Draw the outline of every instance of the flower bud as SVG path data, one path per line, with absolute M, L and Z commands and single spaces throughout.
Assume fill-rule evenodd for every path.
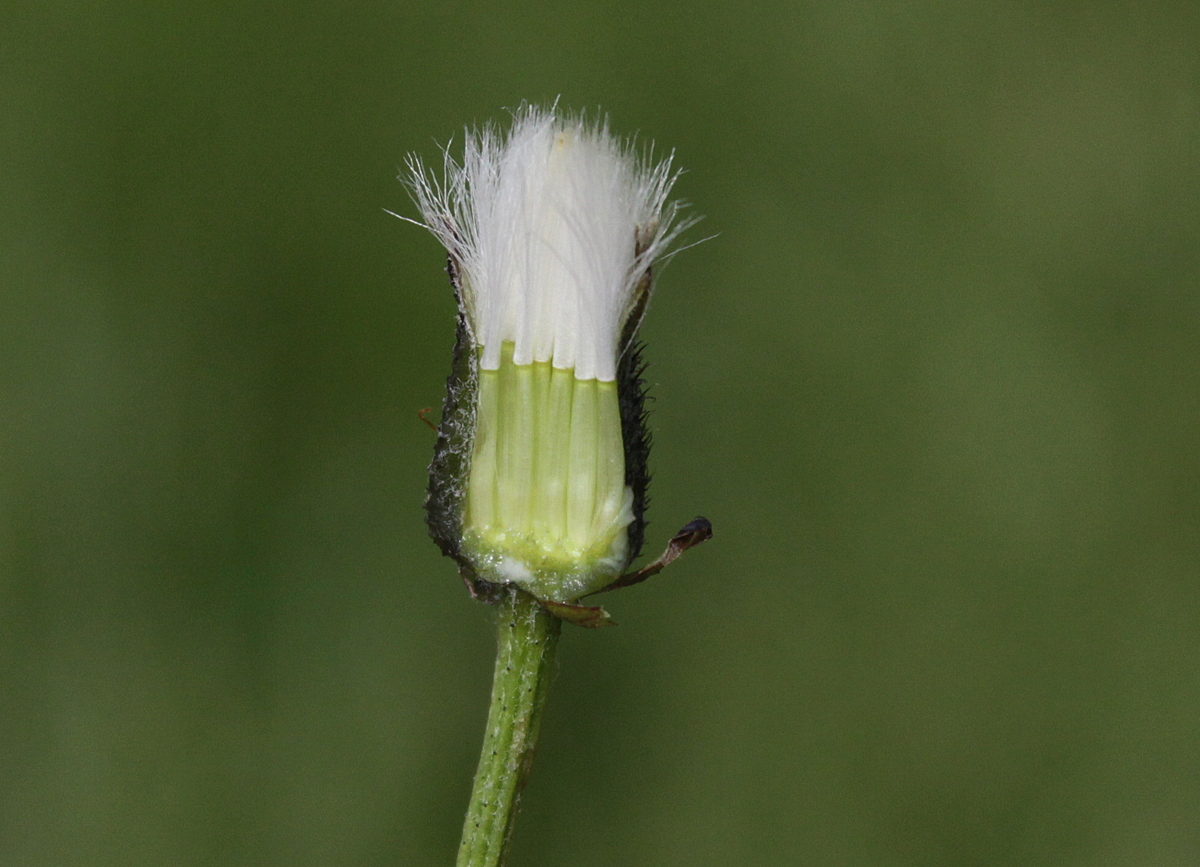
M 678 233 L 676 204 L 666 199 L 676 177 L 670 159 L 648 164 L 600 123 L 528 106 L 518 110 L 507 134 L 490 127 L 467 132 L 461 165 L 447 153 L 440 178 L 410 157 L 408 177 L 425 224 L 449 251 L 448 271 L 459 303 L 458 337 L 431 475 L 426 514 L 435 542 L 458 563 L 473 593 L 491 599 L 499 585 L 516 585 L 544 601 L 569 603 L 618 579 L 638 553 L 643 540 L 649 440 L 644 421 L 644 395 L 636 333 L 651 290 L 652 267 Z

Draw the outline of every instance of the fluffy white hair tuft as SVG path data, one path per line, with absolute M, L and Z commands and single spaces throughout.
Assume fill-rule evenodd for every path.
M 676 220 L 679 204 L 667 198 L 678 175 L 670 155 L 658 161 L 636 153 L 632 144 L 611 136 L 606 120 L 589 121 L 580 115 L 564 115 L 557 109 L 525 105 L 516 111 L 507 135 L 491 126 L 466 131 L 461 165 L 446 150 L 440 178 L 416 157 L 409 157 L 407 178 L 427 228 L 445 245 L 459 272 L 461 302 L 485 370 L 499 369 L 502 343 L 513 343 L 513 363 L 552 362 L 555 368 L 574 371 L 576 379 L 615 380 L 620 342 L 628 318 L 636 312 L 639 288 L 656 259 L 660 259 L 687 223 Z

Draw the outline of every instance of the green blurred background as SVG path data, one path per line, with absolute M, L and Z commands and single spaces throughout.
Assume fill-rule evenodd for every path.
M 493 643 L 489 609 L 472 601 L 424 533 L 421 505 L 432 436 L 415 412 L 439 404 L 452 344 L 453 306 L 435 241 L 382 211 L 415 213 L 396 177 L 401 162 L 526 99 L 608 110 L 615 128 L 675 149 L 687 173 L 676 188 L 706 219 L 690 236 L 720 233 L 667 268 L 646 324 L 656 442 L 649 553 L 698 512 L 713 519 L 717 536 L 652 582 L 606 600 L 621 627 L 598 633 L 569 629 L 511 865 L 1197 865 L 1200 855 L 1200 9 L 1195 3 L 447 3 L 3 3 L 0 75 L 0 865 L 449 865 L 482 733 Z

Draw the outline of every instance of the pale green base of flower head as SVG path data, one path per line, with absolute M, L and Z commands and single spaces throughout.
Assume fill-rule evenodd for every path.
M 557 369 L 549 362 L 513 363 L 513 343 L 505 342 L 498 370 L 479 370 L 476 424 L 463 520 L 462 552 L 485 581 L 516 584 L 540 598 L 567 602 L 612 582 L 628 564 L 628 527 L 633 520 L 633 495 L 625 480 L 625 459 L 616 382 L 576 378 L 573 370 Z

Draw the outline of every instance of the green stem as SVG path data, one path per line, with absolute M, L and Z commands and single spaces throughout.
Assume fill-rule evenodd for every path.
M 456 867 L 498 867 L 502 864 L 515 819 L 519 798 L 533 759 L 561 623 L 528 594 L 512 588 L 498 606 L 498 648 L 490 707 L 481 756 L 475 779 Z

